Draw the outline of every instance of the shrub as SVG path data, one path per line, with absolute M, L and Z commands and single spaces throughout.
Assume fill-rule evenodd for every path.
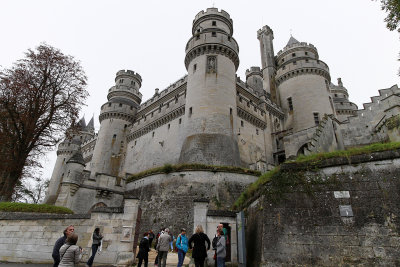
M 73 214 L 73 211 L 67 208 L 63 207 L 55 206 L 44 204 L 30 204 L 26 203 L 8 202 L 0 202 L 0 211 L 5 212 L 26 212 L 45 213 L 66 214 Z

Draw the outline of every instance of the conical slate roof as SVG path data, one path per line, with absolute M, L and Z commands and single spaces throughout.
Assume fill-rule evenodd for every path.
M 86 126 L 85 130 L 89 132 L 93 132 L 94 130 L 94 116 L 93 116 Z
M 69 163 L 77 163 L 85 166 L 85 162 L 83 158 L 83 156 L 81 150 L 79 150 L 67 161 L 67 165 Z
M 301 43 L 297 40 L 292 36 L 291 36 L 286 46 L 290 46 L 290 45 L 299 43 Z

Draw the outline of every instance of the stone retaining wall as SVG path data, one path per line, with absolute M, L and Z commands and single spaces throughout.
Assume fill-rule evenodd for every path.
M 284 198 L 277 202 L 272 201 L 272 195 L 264 195 L 252 203 L 247 209 L 246 241 L 247 259 L 248 266 L 279 266 L 283 265 L 298 266 L 376 266 L 380 265 L 389 266 L 400 266 L 400 237 L 399 233 L 400 225 L 400 159 L 396 152 L 383 152 L 381 157 L 363 155 L 364 160 L 353 165 L 347 164 L 343 166 L 343 160 L 338 160 L 337 164 L 332 160 L 322 168 L 312 171 L 290 169 L 290 175 L 306 175 L 308 181 L 313 180 L 317 182 L 310 183 L 308 188 L 297 186 L 282 188 Z M 390 154 L 398 156 L 391 159 L 386 158 Z M 376 157 L 381 160 L 375 161 Z
M 95 211 L 90 214 L 65 215 L 49 214 L 3 213 L 0 214 L 0 261 L 10 262 L 31 263 L 52 263 L 53 261 L 51 254 L 55 243 L 58 238 L 62 236 L 63 230 L 69 225 L 74 225 L 79 238 L 77 245 L 83 247 L 84 251 L 82 262 L 86 261 L 91 254 L 91 236 L 95 228 L 99 226 L 104 237 L 103 242 L 103 251 L 95 257 L 95 264 L 112 265 L 120 265 L 124 266 L 133 263 L 134 259 L 133 250 L 133 237 L 135 230 L 138 207 L 138 200 L 134 199 L 125 199 L 123 213 L 114 213 L 104 209 L 100 212 Z

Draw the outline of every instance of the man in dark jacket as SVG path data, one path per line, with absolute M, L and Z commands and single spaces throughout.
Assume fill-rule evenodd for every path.
M 144 233 L 142 240 L 140 242 L 139 247 L 139 251 L 137 256 L 138 260 L 139 258 L 138 267 L 141 267 L 142 263 L 143 259 L 144 261 L 144 267 L 148 267 L 148 253 L 150 250 L 149 244 L 150 244 L 148 239 L 149 234 L 148 233 Z
M 57 240 L 54 246 L 53 250 L 52 255 L 54 262 L 53 267 L 58 267 L 58 266 L 60 262 L 60 255 L 59 251 L 61 247 L 65 244 L 67 237 L 73 233 L 74 233 L 74 227 L 73 225 L 69 225 L 63 232 L 64 235 Z

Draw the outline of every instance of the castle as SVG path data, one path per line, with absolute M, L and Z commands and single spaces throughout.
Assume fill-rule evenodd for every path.
M 186 45 L 184 63 L 188 73 L 163 91 L 156 89 L 152 98 L 143 103 L 140 90 L 143 77 L 129 69 L 116 72 L 115 85 L 108 90 L 107 102 L 101 106 L 99 133 L 95 133 L 93 118 L 87 125 L 82 119 L 79 134 L 72 134 L 58 146 L 56 162 L 46 197 L 44 202 L 69 207 L 77 213 L 86 213 L 99 206 L 120 207 L 127 194 L 139 198 L 142 204 L 144 225 L 148 227 L 175 224 L 173 211 L 161 211 L 165 206 L 183 213 L 186 208 L 189 221 L 195 217 L 190 209 L 193 205 L 194 198 L 213 199 L 226 203 L 228 207 L 246 186 L 256 180 L 254 176 L 228 173 L 187 172 L 183 174 L 151 175 L 127 184 L 126 179 L 129 175 L 166 164 L 200 163 L 208 165 L 237 166 L 266 172 L 286 160 L 302 154 L 337 150 L 355 146 L 390 140 L 399 140 L 399 133 L 393 131 L 386 123 L 388 119 L 399 114 L 399 87 L 384 89 L 360 110 L 355 104 L 349 101 L 349 94 L 339 77 L 337 86 L 332 83 L 328 65 L 321 59 L 315 46 L 291 37 L 283 49 L 275 53 L 273 45 L 274 36 L 271 27 L 265 26 L 257 32 L 261 55 L 262 67 L 250 67 L 246 72 L 246 81 L 241 80 L 235 75 L 239 65 L 239 46 L 233 36 L 233 21 L 227 12 L 212 7 L 198 13 L 193 20 L 192 34 Z

